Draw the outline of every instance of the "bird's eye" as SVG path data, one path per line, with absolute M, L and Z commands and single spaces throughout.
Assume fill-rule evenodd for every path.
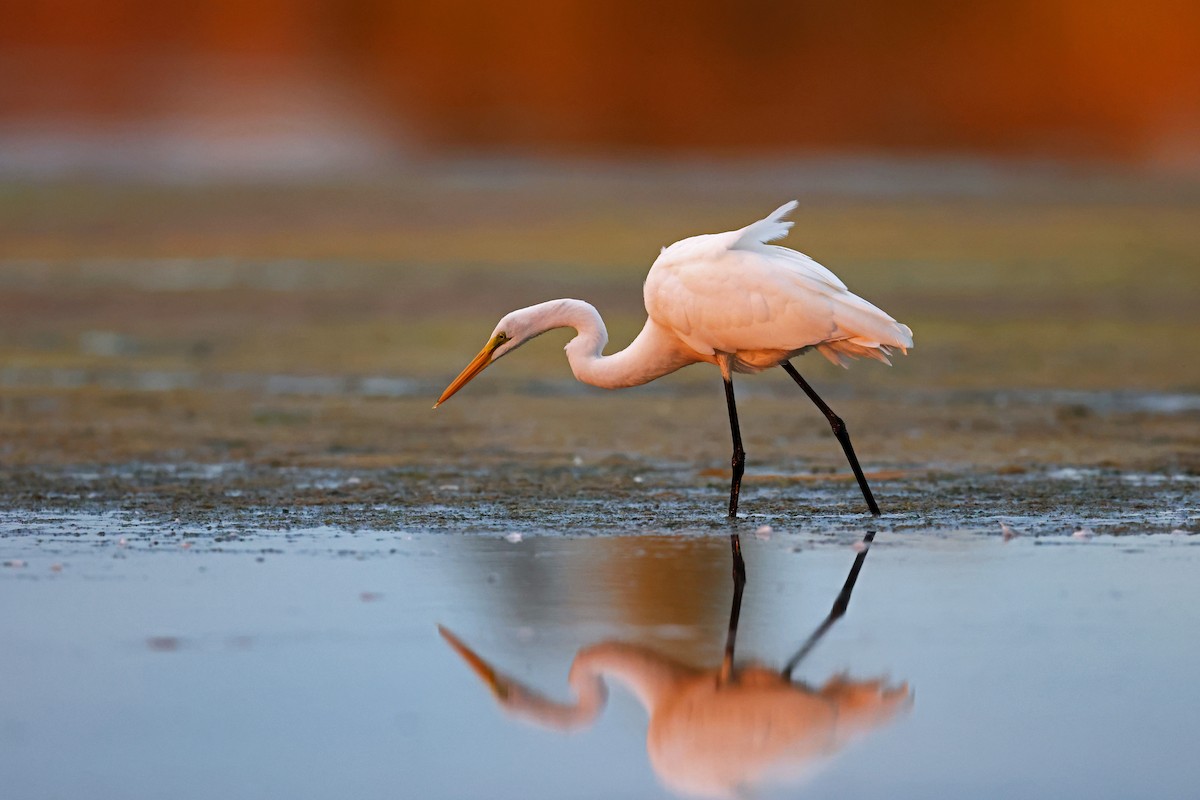
M 504 332 L 497 334 L 496 338 L 499 343 L 502 343 L 508 340 L 508 337 Z

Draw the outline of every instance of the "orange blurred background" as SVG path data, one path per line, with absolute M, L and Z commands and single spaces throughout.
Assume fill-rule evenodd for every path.
M 155 164 L 357 168 L 427 156 L 490 153 L 556 156 L 837 152 L 950 153 L 1109 160 L 1190 169 L 1200 164 L 1200 4 L 1183 0 L 1038 0 L 1034 2 L 963 3 L 944 0 L 829 2 L 598 1 L 386 0 L 5 0 L 0 6 L 0 166 L 21 170 Z

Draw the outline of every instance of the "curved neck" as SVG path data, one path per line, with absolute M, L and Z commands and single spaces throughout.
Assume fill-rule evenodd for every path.
M 569 684 L 576 696 L 575 701 L 566 703 L 551 700 L 516 683 L 506 684 L 504 706 L 509 714 L 551 729 L 565 731 L 575 730 L 590 724 L 597 718 L 606 705 L 608 693 L 601 675 L 594 673 L 576 675 L 572 673 Z
M 635 696 L 648 713 L 653 714 L 656 708 L 674 693 L 683 681 L 697 676 L 700 672 L 643 646 L 619 641 L 607 641 L 588 646 L 579 651 L 570 670 L 569 683 L 582 696 L 581 688 L 591 682 L 600 683 L 604 677 L 625 685 Z
M 530 690 L 514 681 L 505 682 L 503 703 L 509 714 L 554 730 L 573 730 L 591 725 L 608 703 L 607 679 L 614 680 L 628 688 L 650 715 L 673 693 L 682 681 L 696 675 L 697 670 L 686 667 L 640 645 L 618 642 L 600 642 L 578 651 L 566 681 L 576 695 L 573 703 L 560 703 Z
M 589 303 L 572 299 L 561 299 L 542 304 L 540 316 L 545 330 L 563 327 L 575 328 L 578 335 L 569 342 L 564 349 L 576 378 L 582 382 L 602 388 L 622 388 L 644 384 L 694 362 L 696 358 L 687 355 L 677 339 L 649 318 L 642 330 L 629 346 L 614 354 L 605 356 L 603 350 L 608 341 L 608 332 L 598 311 Z
M 579 651 L 570 669 L 568 683 L 577 698 L 571 703 L 558 702 L 537 694 L 514 682 L 506 684 L 504 705 L 510 714 L 556 730 L 574 730 L 591 724 L 605 708 L 608 695 L 605 679 L 614 680 L 628 688 L 651 716 L 665 700 L 673 695 L 683 681 L 696 676 L 699 672 L 642 646 L 611 640 L 587 647 Z

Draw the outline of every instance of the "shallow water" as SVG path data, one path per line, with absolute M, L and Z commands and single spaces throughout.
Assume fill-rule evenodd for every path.
M 729 538 L 721 533 L 428 533 L 331 527 L 222 531 L 108 515 L 38 515 L 6 520 L 1 536 L 0 765 L 8 797 L 54 797 L 672 797 L 685 782 L 664 752 L 686 760 L 695 741 L 647 737 L 648 714 L 619 679 L 598 716 L 567 735 L 513 700 L 530 691 L 566 703 L 568 671 L 581 648 L 621 648 L 651 665 L 691 664 L 715 686 L 731 603 Z M 725 760 L 688 770 L 690 793 L 862 797 L 1192 797 L 1200 770 L 1192 756 L 1200 689 L 1192 674 L 1198 659 L 1200 537 L 1184 535 L 998 537 L 974 532 L 882 531 L 868 552 L 847 613 L 799 666 L 794 679 L 818 690 L 838 674 L 911 691 L 910 701 L 884 714 L 872 686 L 859 687 L 859 720 L 842 706 L 840 729 L 816 712 L 772 721 L 749 711 L 692 709 L 691 738 L 716 737 Z M 771 531 L 747 523 L 740 536 L 749 574 L 740 619 L 735 664 L 781 667 L 825 616 L 855 560 L 862 530 L 818 533 Z M 499 673 L 497 696 L 437 631 L 443 624 Z M 809 738 L 783 751 L 766 774 L 758 762 L 777 731 L 790 725 Z

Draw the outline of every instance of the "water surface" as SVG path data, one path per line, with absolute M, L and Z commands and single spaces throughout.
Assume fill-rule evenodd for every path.
M 435 534 L 326 527 L 237 533 L 135 522 L 113 516 L 44 516 L 5 527 L 1 573 L 0 766 L 11 797 L 563 798 L 680 796 L 648 752 L 647 713 L 621 681 L 610 679 L 611 697 L 596 717 L 569 734 L 513 714 L 437 631 L 443 624 L 517 689 L 568 703 L 568 671 L 581 649 L 616 644 L 715 674 L 721 663 L 732 593 L 729 539 L 722 533 Z M 971 532 L 897 532 L 882 530 L 864 562 L 848 612 L 797 668 L 795 681 L 818 690 L 837 676 L 910 692 L 909 703 L 820 752 L 791 759 L 783 785 L 741 786 L 762 796 L 856 797 L 1191 797 L 1200 774 L 1192 753 L 1200 695 L 1193 673 L 1198 656 L 1200 538 L 1187 535 L 1002 537 Z M 779 668 L 825 617 L 855 558 L 861 532 L 765 531 L 747 523 L 740 537 L 748 571 L 735 664 Z M 770 737 L 728 721 L 728 758 L 749 761 Z M 689 791 L 728 796 L 728 787 L 692 787 Z

